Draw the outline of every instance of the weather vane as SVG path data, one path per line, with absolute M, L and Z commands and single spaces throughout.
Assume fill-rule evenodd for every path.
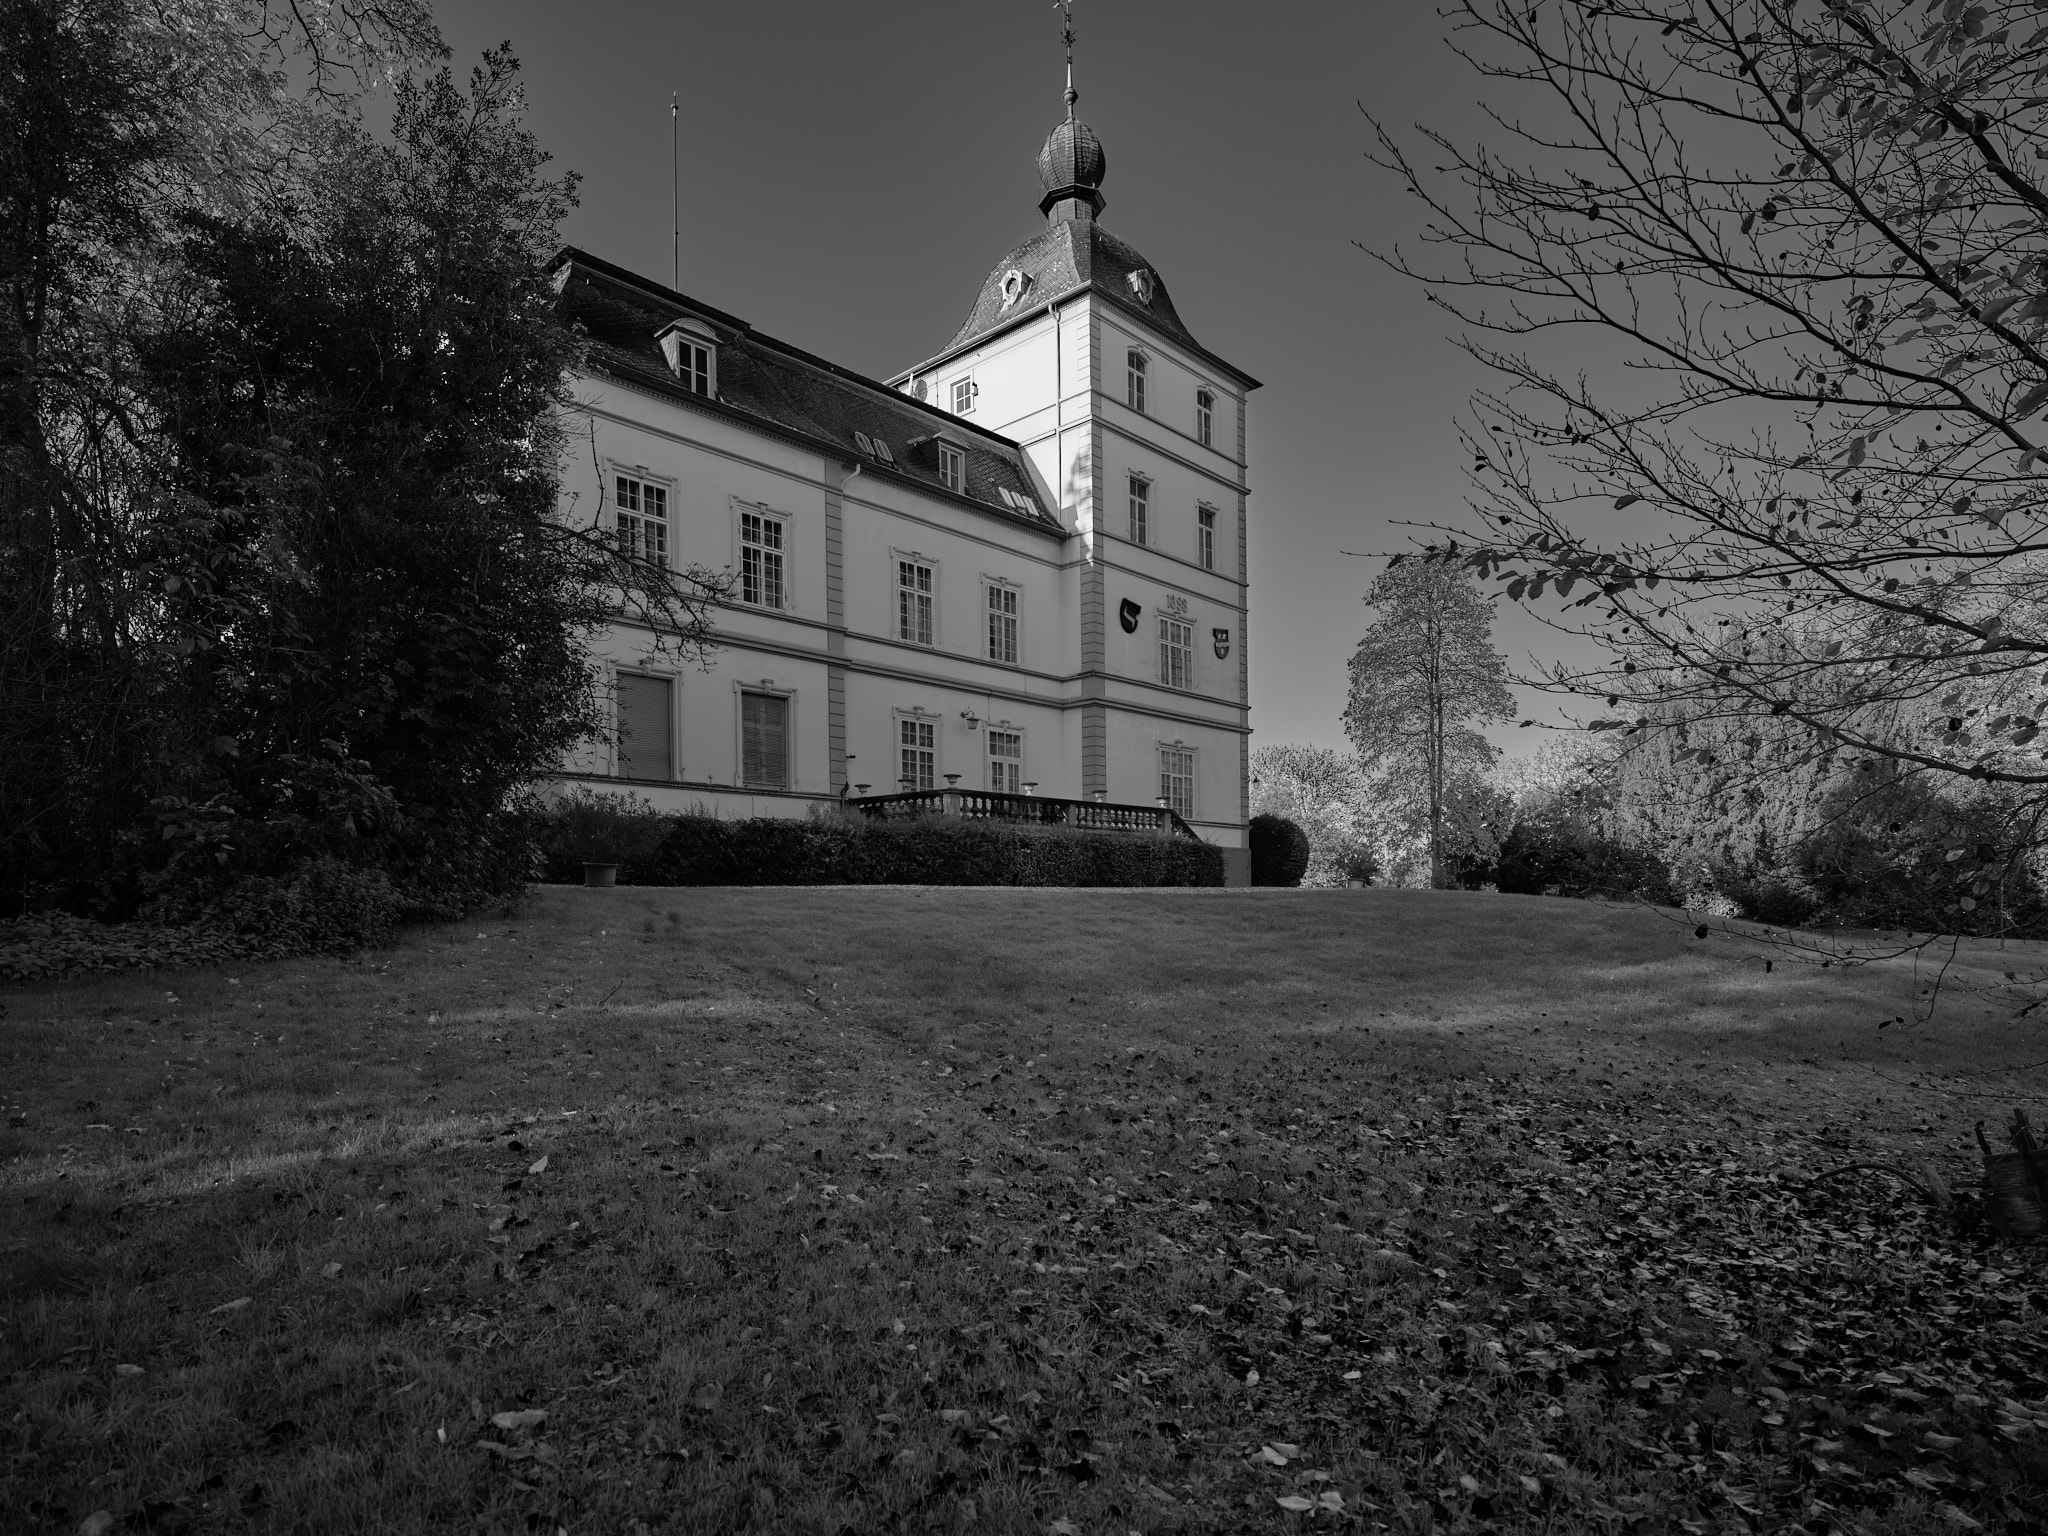
M 1072 0 L 1054 0 L 1055 9 L 1062 13 L 1063 23 L 1063 41 L 1065 46 L 1067 78 L 1065 97 L 1069 118 L 1073 118 L 1073 108 L 1079 97 L 1073 85 L 1073 54 L 1074 34 L 1072 20 Z

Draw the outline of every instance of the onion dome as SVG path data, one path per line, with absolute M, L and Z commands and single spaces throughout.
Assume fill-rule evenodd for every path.
M 1099 190 L 1106 173 L 1106 157 L 1099 139 L 1087 125 L 1073 118 L 1071 114 L 1051 132 L 1037 156 L 1037 166 L 1044 193 L 1039 206 L 1052 223 L 1097 217 L 1106 203 Z

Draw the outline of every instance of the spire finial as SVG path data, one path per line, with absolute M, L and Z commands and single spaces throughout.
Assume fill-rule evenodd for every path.
M 1074 35 L 1072 21 L 1072 0 L 1055 0 L 1055 5 L 1063 14 L 1063 31 L 1062 35 L 1066 53 L 1066 83 L 1065 98 L 1068 119 L 1072 120 L 1078 96 L 1073 83 L 1073 53 Z

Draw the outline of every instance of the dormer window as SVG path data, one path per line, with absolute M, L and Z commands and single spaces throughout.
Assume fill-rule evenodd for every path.
M 1134 349 L 1127 352 L 1127 403 L 1132 410 L 1143 413 L 1147 410 L 1146 395 L 1148 360 L 1142 351 Z
M 964 477 L 965 451 L 958 446 L 941 439 L 937 445 L 939 476 L 942 484 L 948 489 L 957 493 L 964 491 Z
M 1197 390 L 1196 398 L 1197 410 L 1197 437 L 1202 446 L 1213 446 L 1214 394 L 1207 389 Z
M 715 396 L 715 339 L 690 322 L 677 321 L 665 328 L 658 338 L 664 356 L 672 373 L 689 393 L 708 397 Z
M 964 415 L 973 413 L 979 386 L 970 378 L 961 378 L 952 384 L 952 408 L 955 415 Z

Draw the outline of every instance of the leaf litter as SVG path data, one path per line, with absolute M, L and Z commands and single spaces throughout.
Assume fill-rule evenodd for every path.
M 525 1108 L 479 1137 L 387 1170 L 445 1190 L 438 1224 L 416 1205 L 408 1279 L 368 1246 L 349 1250 L 348 1274 L 386 1277 L 329 1304 L 364 1307 L 356 1326 L 422 1390 L 386 1400 L 378 1421 L 461 1460 L 434 1485 L 464 1521 L 566 1515 L 609 1528 L 772 1528 L 803 1507 L 833 1529 L 1193 1531 L 1290 1528 L 1856 1532 L 2039 1531 L 2048 1460 L 2043 1251 L 1957 1228 L 1884 1176 L 1810 1181 L 1840 1164 L 1893 1152 L 1870 1133 L 1677 1088 L 1598 1091 L 1563 1074 L 1463 1075 L 1250 1028 L 1107 1051 L 1076 1029 L 1019 1063 L 999 1029 L 956 1056 L 942 1086 L 871 1030 L 828 1098 L 797 1086 L 832 1035 L 803 1013 L 765 1010 L 690 1038 L 703 1087 L 581 1111 Z M 277 1422 L 253 1454 L 289 1463 L 321 1409 L 312 1376 L 283 1381 Z M 292 1293 L 285 1277 L 250 1318 L 282 1332 L 346 1286 Z M 55 1436 L 15 1452 L 20 1477 L 78 1458 Z M 251 1340 L 250 1381 L 272 1382 L 271 1341 Z M 553 1162 L 514 1142 L 546 1132 Z

